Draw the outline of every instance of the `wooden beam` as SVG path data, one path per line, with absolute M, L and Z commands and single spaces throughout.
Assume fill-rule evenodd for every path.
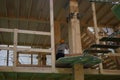
M 78 5 L 78 1 L 76 0 L 70 0 L 70 13 L 74 13 L 73 19 L 72 17 L 70 21 L 69 34 L 69 38 L 70 42 L 69 40 L 70 46 L 70 52 L 74 54 L 76 53 L 77 54 L 82 54 L 82 47 L 81 40 L 80 25 L 80 21 L 78 20 L 76 15 L 78 14 L 76 13 L 79 13 Z M 74 77 L 73 75 L 74 79 L 75 80 L 84 80 L 84 76 L 83 65 L 79 64 L 75 64 L 73 67 L 74 70 L 73 71 Z
M 110 24 L 110 23 L 114 18 L 115 20 L 115 16 L 112 16 L 108 21 L 107 19 L 106 24 Z
M 52 55 L 51 59 L 52 57 L 51 61 L 52 59 L 51 63 L 52 61 L 52 72 L 55 72 L 55 46 L 54 33 L 54 13 L 53 9 L 54 11 L 53 4 L 53 0 L 49 0 L 50 2 L 50 26 L 51 30 L 50 28 L 51 32 L 51 46 L 52 52 L 51 57 Z
M 46 35 L 50 36 L 52 34 L 49 32 L 37 31 L 24 30 L 18 30 L 18 34 L 19 33 L 31 34 L 42 35 Z
M 14 29 L 14 36 L 13 47 L 14 45 L 13 50 L 13 63 L 14 61 L 13 66 L 16 67 L 17 63 L 17 49 L 18 37 L 18 29 Z
M 115 75 L 120 75 L 120 71 L 118 70 L 103 70 L 103 72 L 102 74 L 106 75 L 104 74 Z
M 54 73 L 52 72 L 50 67 L 15 67 L 17 68 L 11 67 L 4 67 L 6 66 L 2 67 L 1 65 L 0 70 L 0 71 L 5 72 L 9 72 L 7 71 L 12 72 L 26 72 L 39 73 Z M 55 73 L 63 73 L 68 74 L 72 73 L 73 70 L 70 68 L 55 68 Z M 108 75 L 120 75 L 120 70 L 105 70 L 107 69 L 103 70 L 103 73 L 101 74 Z M 84 72 L 85 74 L 94 75 L 92 74 L 97 75 L 99 74 L 99 71 L 95 69 L 84 69 Z
M 49 32 L 38 31 L 26 30 L 18 30 L 18 33 L 30 34 L 41 35 L 46 35 L 50 36 L 52 34 Z M 14 32 L 14 29 L 12 29 L 0 28 L 0 31 L 3 32 Z
M 98 31 L 97 20 L 96 13 L 95 4 L 96 3 L 92 2 L 92 6 L 93 16 L 94 28 L 95 33 L 96 43 L 99 44 L 99 38 Z
M 104 14 L 100 16 L 102 17 L 98 18 L 98 20 L 96 21 L 100 22 L 107 14 L 108 16 L 107 12 L 108 13 L 112 10 L 109 9 L 105 10 Z M 106 26 L 108 26 L 107 24 Z M 104 8 L 104 7 L 103 6 L 103 8 Z
M 84 70 L 82 69 L 83 67 L 83 65 L 79 64 L 75 64 L 74 67 L 74 80 L 84 80 Z
M 74 18 L 70 20 L 69 34 L 69 38 L 70 42 L 69 40 L 70 46 L 70 53 L 74 53 L 72 54 L 77 53 L 81 54 L 82 53 L 81 40 L 80 26 L 80 22 L 77 18 L 77 16 L 75 16 L 76 17 L 72 17 Z M 70 12 L 74 12 L 75 15 L 79 12 L 78 10 L 78 6 L 77 1 L 75 1 L 71 0 L 70 3 Z
M 115 54 L 110 53 L 108 54 L 104 54 L 104 56 L 120 56 L 120 53 L 113 53 Z
M 0 28 L 0 32 L 14 32 L 14 29 L 10 29 L 4 28 Z
M 95 36 L 96 40 L 96 44 L 99 44 L 99 33 L 97 23 L 96 10 L 95 6 L 95 2 L 90 3 L 92 4 L 93 17 L 94 26 Z M 103 66 L 101 62 L 99 65 L 100 69 L 100 73 L 102 73 L 103 69 Z M 100 56 L 100 58 L 101 58 L 101 57 Z
M 96 14 L 97 14 L 104 8 L 105 4 L 101 4 L 101 6 L 96 10 Z M 92 16 L 90 16 L 90 17 L 86 22 L 87 25 L 92 19 L 91 20 Z
M 51 49 L 37 49 L 29 48 L 31 49 L 21 48 L 17 48 L 17 52 L 40 52 L 47 53 L 51 53 Z M 0 47 L 1 50 L 14 50 L 14 47 Z

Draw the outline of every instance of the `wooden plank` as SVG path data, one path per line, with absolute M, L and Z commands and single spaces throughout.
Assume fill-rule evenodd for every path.
M 43 35 L 51 35 L 51 33 L 49 32 L 37 31 L 25 30 L 18 30 L 18 33 L 30 34 Z M 0 27 L 0 31 L 3 32 L 14 32 L 14 29 L 1 28 Z
M 31 49 L 21 48 L 17 48 L 17 52 L 40 52 L 51 53 L 51 50 L 49 49 L 37 49 L 29 48 Z M 1 50 L 14 50 L 14 48 L 12 47 L 0 47 Z
M 13 72 L 26 72 L 39 73 L 54 73 L 52 72 L 50 67 L 15 67 L 17 68 L 9 67 L 0 67 L 0 71 L 5 72 L 9 72 L 7 71 L 11 72 L 15 71 Z M 71 68 L 55 68 L 55 73 L 63 73 L 68 74 L 72 73 L 73 69 Z M 102 74 L 107 75 L 120 75 L 120 70 L 106 70 L 105 68 L 105 71 L 104 69 Z M 94 75 L 92 74 L 97 75 L 99 74 L 99 71 L 95 69 L 84 69 L 84 74 L 91 74 Z
M 93 17 L 94 26 L 95 36 L 96 40 L 96 44 L 99 44 L 99 33 L 97 23 L 96 11 L 95 2 L 93 2 L 91 3 L 92 7 Z M 102 73 L 103 70 L 103 66 L 101 62 L 99 65 L 100 69 L 100 73 Z M 101 57 L 100 56 L 100 58 L 101 58 Z
M 92 2 L 92 6 L 93 16 L 94 28 L 96 40 L 96 43 L 99 44 L 99 40 L 98 29 L 97 22 L 96 13 L 95 4 L 96 3 Z
M 31 34 L 42 35 L 51 35 L 51 33 L 49 32 L 37 31 L 24 30 L 18 30 L 18 34 L 19 33 Z
M 14 29 L 14 36 L 13 47 L 14 45 L 13 50 L 13 66 L 16 67 L 17 63 L 17 49 L 18 37 L 18 29 Z
M 0 31 L 3 32 L 14 32 L 14 29 L 10 29 L 4 28 L 0 28 Z
M 120 56 L 120 53 L 113 53 L 115 54 L 112 53 L 110 54 L 103 54 L 106 56 Z
M 52 62 L 51 60 L 52 63 L 52 72 L 55 72 L 55 46 L 54 33 L 54 13 L 53 9 L 54 11 L 53 4 L 53 0 L 49 0 L 50 2 L 50 21 L 51 35 L 51 43 L 52 55 L 51 53 L 52 59 L 51 58 Z
M 113 75 L 120 75 L 120 70 L 103 70 L 102 74 L 106 74 Z

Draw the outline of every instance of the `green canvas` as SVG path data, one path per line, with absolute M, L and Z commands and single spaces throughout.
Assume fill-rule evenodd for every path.
M 120 20 L 120 4 L 116 4 L 118 5 L 114 5 L 112 8 L 112 11 L 115 16 Z

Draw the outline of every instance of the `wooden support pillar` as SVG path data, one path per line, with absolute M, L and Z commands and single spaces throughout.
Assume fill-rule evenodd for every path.
M 80 64 L 75 64 L 74 69 L 74 80 L 84 80 L 84 70 L 82 68 L 84 67 Z
M 81 39 L 80 26 L 80 22 L 78 18 L 77 20 L 77 13 L 79 13 L 78 4 L 77 0 L 70 0 L 70 13 L 74 13 L 73 18 L 72 17 L 70 21 L 69 32 L 69 41 L 70 45 L 69 43 L 70 47 L 70 52 L 74 54 L 82 54 L 82 50 Z M 74 76 L 74 80 L 84 80 L 84 76 L 83 65 L 79 64 L 75 64 L 73 69 L 75 70 L 73 70 Z
M 13 51 L 14 49 L 13 54 L 13 63 L 14 61 L 13 66 L 16 67 L 17 63 L 17 59 L 18 61 L 17 56 L 17 46 L 18 34 L 18 29 L 14 29 L 14 43 L 13 41 L 14 45 L 13 43 L 14 47 Z
M 69 39 L 70 45 L 69 43 L 70 47 L 70 52 L 74 54 L 82 54 L 82 50 L 81 39 L 80 26 L 80 22 L 78 18 L 77 20 L 77 16 L 76 16 L 78 12 L 79 14 L 78 8 L 78 4 L 77 0 L 70 0 L 70 13 L 74 13 L 74 15 L 72 19 L 70 20 L 69 33 Z
M 98 29 L 97 22 L 96 13 L 95 4 L 96 3 L 92 2 L 92 6 L 93 16 L 94 28 L 95 33 L 96 43 L 99 44 L 99 35 L 98 32 L 99 34 Z
M 50 0 L 50 26 L 51 30 L 50 28 L 51 32 L 51 51 L 52 49 L 51 53 L 52 51 L 51 57 L 52 55 L 51 59 L 52 65 L 52 72 L 55 72 L 55 46 L 54 33 L 54 16 L 52 15 L 54 15 L 53 11 L 54 13 L 53 8 L 54 10 L 53 5 L 53 0 Z
M 96 10 L 95 6 L 95 2 L 92 2 L 92 6 L 93 16 L 94 28 L 96 40 L 96 44 L 99 44 L 99 33 L 97 23 Z M 103 67 L 102 63 L 99 64 L 100 72 L 101 74 L 103 71 Z M 100 56 L 100 58 L 101 58 L 101 57 Z

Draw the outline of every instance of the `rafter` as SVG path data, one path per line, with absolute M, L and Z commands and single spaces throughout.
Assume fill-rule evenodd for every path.
M 107 19 L 106 25 L 110 23 L 115 17 L 113 15 L 108 21 Z
M 104 8 L 105 4 L 103 4 L 97 9 L 96 10 L 96 14 L 97 14 Z M 91 16 L 88 20 L 87 19 L 85 23 L 88 24 L 88 21 L 89 23 L 92 19 L 92 14 Z
M 109 15 L 106 13 L 110 13 L 111 10 L 109 9 L 107 9 L 103 15 L 99 18 L 96 20 L 99 22 L 107 15 Z

